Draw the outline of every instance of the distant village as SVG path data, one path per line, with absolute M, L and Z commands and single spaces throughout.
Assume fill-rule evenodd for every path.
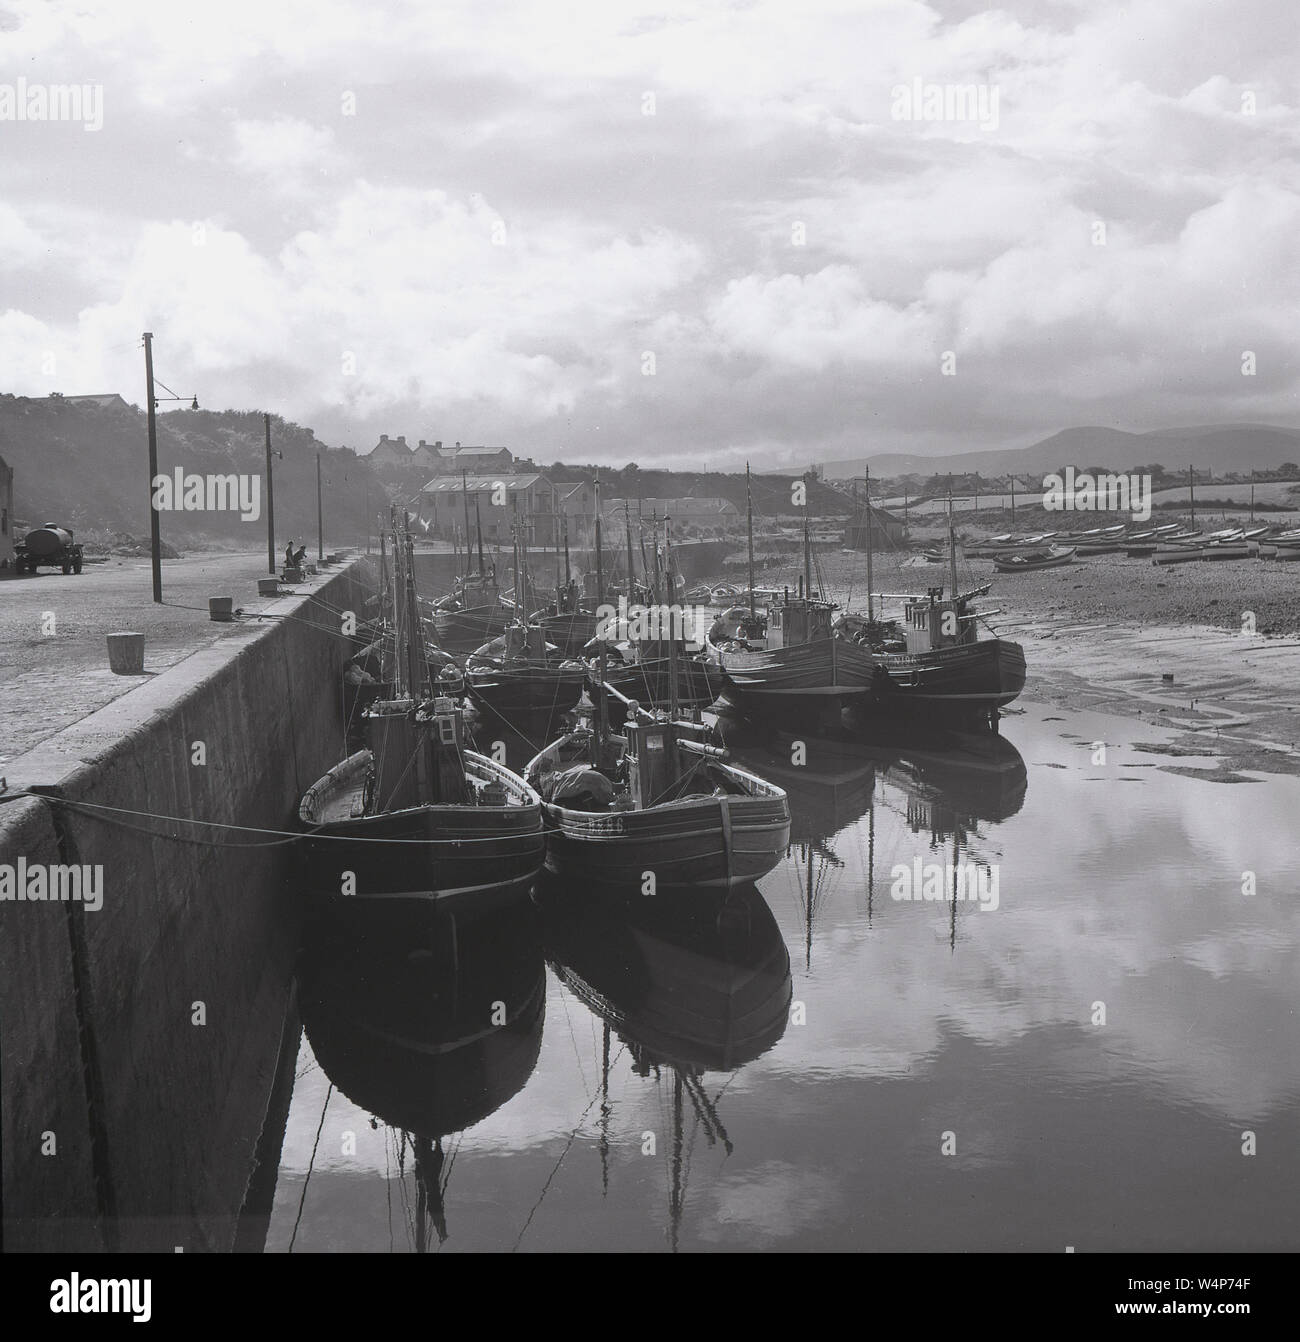
M 486 545 L 509 544 L 513 525 L 530 545 L 590 547 L 594 542 L 596 495 L 594 476 L 557 466 L 548 474 L 530 458 L 515 457 L 508 448 L 421 440 L 411 447 L 405 436 L 384 435 L 364 458 L 380 478 L 395 482 L 420 478 L 419 487 L 408 496 L 408 505 L 429 537 L 454 540 L 481 530 Z M 669 520 L 677 539 L 725 538 L 742 533 L 746 522 L 745 508 L 732 499 L 713 495 L 626 496 L 607 482 L 600 503 L 602 526 L 611 538 L 621 534 L 628 518 Z M 779 535 L 769 501 L 766 508 L 756 499 L 756 530 Z M 818 509 L 823 518 L 853 512 L 852 499 L 831 495 L 838 507 Z M 807 474 L 809 484 L 820 484 L 819 472 L 813 467 Z M 780 487 L 788 499 L 788 480 L 799 478 L 782 476 Z M 895 520 L 875 509 L 884 528 Z M 653 472 L 654 480 L 671 479 L 671 473 Z M 793 505 L 778 512 L 798 516 Z M 773 481 L 764 479 L 770 496 Z

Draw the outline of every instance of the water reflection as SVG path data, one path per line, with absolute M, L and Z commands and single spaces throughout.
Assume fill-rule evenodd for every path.
M 392 1129 L 398 1177 L 404 1180 L 409 1151 L 416 1192 L 414 1247 L 418 1253 L 428 1249 L 430 1228 L 440 1244 L 448 1238 L 446 1196 L 451 1169 L 444 1141 L 490 1116 L 525 1086 L 538 1061 L 545 1013 L 545 974 L 538 918 L 531 904 L 524 902 L 513 908 L 476 917 L 429 915 L 418 930 L 408 921 L 402 938 L 357 936 L 355 923 L 323 917 L 311 924 L 299 970 L 303 1025 L 316 1060 L 344 1097 Z
M 394 1150 L 435 1249 L 445 1220 L 452 1248 L 909 1250 L 1296 1247 L 1300 1038 L 1291 1027 L 1300 954 L 1300 908 L 1293 899 L 1300 779 L 1277 778 L 1231 786 L 1163 771 L 1160 754 L 1173 738 L 1146 724 L 1033 706 L 1003 723 L 1006 735 L 808 738 L 774 733 L 730 741 L 735 760 L 785 786 L 792 800 L 792 849 L 777 870 L 736 897 L 560 898 L 547 886 L 539 924 L 525 910 L 456 945 L 428 937 L 378 956 L 345 940 L 307 964 L 307 1037 L 330 1076 L 365 1113 L 332 1111 L 316 1156 L 325 1087 L 305 1048 L 269 1242 L 284 1247 L 301 1213 L 304 1241 L 344 1248 L 383 1247 L 387 1153 L 377 1145 L 325 1165 L 329 1137 L 368 1112 L 395 1126 Z M 911 904 L 892 897 L 893 871 L 920 862 L 946 868 L 964 860 L 1001 871 L 1001 902 L 994 911 L 955 897 Z M 473 1008 L 485 998 L 507 999 L 521 1037 L 499 1057 Z M 426 1077 L 427 1055 L 463 1049 L 480 1062 Z M 463 1013 L 441 998 L 473 979 Z M 1259 1155 L 1243 1158 L 1244 1131 L 1258 1135 Z M 1108 766 L 1092 764 L 1096 740 L 1108 742 Z M 956 1132 L 956 1155 L 941 1154 L 941 1134 Z M 1257 894 L 1243 896 L 1243 871 L 1256 874 Z
M 550 884 L 543 892 L 546 956 L 558 980 L 602 1021 L 600 1135 L 602 1193 L 609 1189 L 611 1033 L 627 1048 L 633 1074 L 660 1087 L 667 1072 L 671 1080 L 669 1236 L 671 1250 L 678 1249 L 685 1198 L 684 1174 L 689 1155 L 685 1126 L 686 1104 L 709 1146 L 720 1145 L 728 1156 L 735 1150 L 716 1101 L 703 1084 L 706 1072 L 735 1072 L 772 1048 L 786 1031 L 792 994 L 789 954 L 771 910 L 756 887 L 742 887 L 730 892 L 665 892 L 650 898 L 594 889 L 579 896 Z

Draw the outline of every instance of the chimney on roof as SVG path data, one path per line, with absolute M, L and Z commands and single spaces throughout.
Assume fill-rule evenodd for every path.
M 388 434 L 380 434 L 380 443 L 387 443 L 389 440 Z
M 406 440 L 404 436 L 399 436 L 396 441 L 400 445 L 405 448 L 406 446 Z
M 442 440 L 436 440 L 434 444 L 434 450 L 441 450 L 443 445 Z
M 459 450 L 461 446 L 461 444 L 459 440 L 455 442 L 455 446 L 458 451 Z
M 418 448 L 426 448 L 427 445 L 425 440 L 421 439 L 418 443 Z

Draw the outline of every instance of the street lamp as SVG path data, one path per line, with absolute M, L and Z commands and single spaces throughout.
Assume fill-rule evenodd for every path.
M 147 430 L 148 434 L 151 555 L 153 602 L 162 604 L 161 553 L 160 522 L 157 509 L 154 505 L 154 486 L 158 475 L 157 458 L 156 409 L 161 400 L 181 402 L 184 398 L 172 392 L 165 384 L 159 383 L 169 395 L 160 398 L 156 395 L 152 356 L 152 334 L 147 332 L 143 334 L 145 357 L 147 403 Z M 197 396 L 193 396 L 190 409 L 198 410 Z

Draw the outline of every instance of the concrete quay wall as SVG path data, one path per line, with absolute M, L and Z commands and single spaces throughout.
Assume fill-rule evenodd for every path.
M 265 1116 L 283 1057 L 301 915 L 293 878 L 296 845 L 272 835 L 186 824 L 188 818 L 253 829 L 291 830 L 302 792 L 344 754 L 340 671 L 350 646 L 342 634 L 342 611 L 362 618 L 375 583 L 376 565 L 362 558 L 259 610 L 255 619 L 3 767 L 10 789 L 36 789 L 100 811 L 31 798 L 0 804 L 0 864 L 72 864 L 103 869 L 102 903 L 0 901 L 0 1087 L 5 1249 L 229 1250 L 234 1247 Z

